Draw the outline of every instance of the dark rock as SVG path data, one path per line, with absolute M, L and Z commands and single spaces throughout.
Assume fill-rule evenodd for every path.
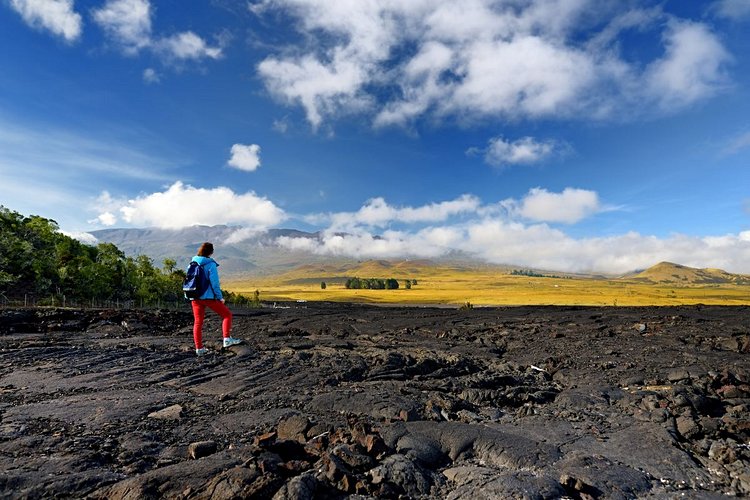
M 371 468 L 376 464 L 372 457 L 357 452 L 349 446 L 345 444 L 339 444 L 330 452 L 334 455 L 341 459 L 351 470 L 363 471 Z
M 213 441 L 202 441 L 200 442 L 191 443 L 188 447 L 188 454 L 189 458 L 194 459 L 199 459 L 216 453 L 217 449 L 217 443 Z
M 268 446 L 276 440 L 277 434 L 276 432 L 268 432 L 255 437 L 254 442 L 255 446 Z
M 266 447 L 269 451 L 278 455 L 283 461 L 294 460 L 305 460 L 307 457 L 305 449 L 305 446 L 297 441 L 289 440 L 277 440 Z
M 712 459 L 722 464 L 727 464 L 735 462 L 737 459 L 737 454 L 735 450 L 735 445 L 720 441 L 714 441 L 709 449 L 708 456 Z
M 318 481 L 312 472 L 294 477 L 288 480 L 276 493 L 273 497 L 273 500 L 312 500 L 315 496 L 318 486 Z
M 683 368 L 675 369 L 670 371 L 667 375 L 667 380 L 674 383 L 684 381 L 690 379 L 690 374 L 688 370 Z
M 550 499 L 563 498 L 567 496 L 567 492 L 559 482 L 552 477 L 525 472 L 499 471 L 492 469 L 473 467 L 461 467 L 444 471 L 444 475 L 457 486 L 446 498 L 450 500 L 456 500 L 470 498 L 497 498 Z
M 651 489 L 651 481 L 646 474 L 638 470 L 612 462 L 603 457 L 597 456 L 589 456 L 575 451 L 554 466 L 561 472 L 560 482 L 570 492 L 574 491 L 581 495 L 586 494 L 593 498 L 601 497 L 606 490 L 608 498 L 632 498 L 642 496 Z
M 0 311 L 0 490 L 16 498 L 199 498 L 203 497 L 284 498 L 630 498 L 716 498 L 750 495 L 747 470 L 750 463 L 750 369 L 741 347 L 747 340 L 748 307 L 538 307 L 476 308 L 469 314 L 438 308 L 383 308 L 348 304 L 292 303 L 276 309 L 236 310 L 233 330 L 252 347 L 252 356 L 219 351 L 220 320 L 208 314 L 204 337 L 215 355 L 197 361 L 193 353 L 190 311 Z M 188 443 L 211 436 L 220 452 L 188 461 Z M 155 418 L 170 405 L 180 418 Z M 629 327 L 638 324 L 649 325 L 641 336 Z M 564 342 L 550 337 L 562 331 Z
M 295 414 L 284 418 L 280 421 L 277 427 L 277 431 L 278 439 L 285 440 L 295 440 L 303 443 L 307 441 L 307 438 L 305 433 L 310 426 L 310 421 L 305 415 Z
M 204 490 L 210 492 L 212 497 L 217 498 L 249 498 L 256 494 L 259 485 L 255 483 L 261 479 L 261 474 L 257 469 L 244 467 L 234 467 L 210 479 Z
M 395 454 L 384 459 L 379 466 L 368 472 L 373 484 L 378 485 L 385 483 L 389 483 L 398 487 L 398 491 L 402 491 L 407 495 L 414 497 L 428 496 L 434 486 L 439 486 L 443 481 L 442 477 L 423 468 L 403 455 Z
M 346 476 L 351 475 L 351 471 L 348 467 L 345 462 L 335 455 L 327 453 L 322 456 L 321 462 L 322 466 L 321 469 L 330 482 L 336 483 L 343 479 Z
M 701 431 L 700 427 L 692 417 L 681 416 L 676 418 L 676 426 L 679 433 L 686 439 L 692 439 L 700 435 Z

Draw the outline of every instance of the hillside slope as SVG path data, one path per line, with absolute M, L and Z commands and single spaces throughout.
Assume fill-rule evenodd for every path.
M 750 284 L 750 276 L 729 273 L 720 269 L 705 268 L 705 269 L 694 268 L 669 262 L 662 262 L 626 279 L 637 281 L 668 284 L 685 285 L 727 284 L 744 285 Z

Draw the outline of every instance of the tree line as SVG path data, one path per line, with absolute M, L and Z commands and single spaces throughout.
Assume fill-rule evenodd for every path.
M 43 298 L 54 297 L 61 300 L 65 298 L 76 301 L 133 301 L 143 304 L 154 304 L 182 299 L 181 284 L 185 274 L 184 270 L 178 268 L 175 259 L 164 259 L 161 268 L 156 266 L 151 258 L 144 255 L 128 257 L 112 243 L 89 245 L 61 233 L 56 221 L 38 216 L 27 217 L 0 205 L 0 294 L 7 299 L 17 299 L 29 296 Z
M 543 274 L 531 270 L 525 269 L 521 269 L 519 270 L 512 270 L 510 274 L 517 276 L 535 277 L 544 278 L 561 278 L 560 276 Z
M 384 279 L 378 278 L 365 278 L 353 277 L 347 279 L 345 283 L 345 289 L 386 289 L 388 290 L 399 289 L 399 281 L 393 278 Z M 417 284 L 417 280 L 407 280 L 405 282 L 405 288 L 410 289 L 412 286 Z M 325 288 L 325 283 L 321 283 L 321 288 Z

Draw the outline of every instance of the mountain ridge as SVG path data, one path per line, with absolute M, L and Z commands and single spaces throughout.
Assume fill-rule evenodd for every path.
M 143 228 L 116 228 L 99 230 L 90 232 L 99 242 L 113 243 L 127 255 L 148 255 L 157 265 L 168 258 L 177 260 L 178 264 L 189 260 L 203 241 L 212 241 L 217 247 L 217 254 L 224 276 L 233 279 L 256 276 L 286 275 L 306 279 L 352 276 L 369 277 L 384 277 L 388 274 L 404 278 L 450 271 L 465 272 L 480 270 L 507 273 L 517 269 L 528 269 L 541 274 L 575 278 L 628 280 L 645 283 L 674 285 L 750 284 L 750 276 L 731 273 L 715 268 L 694 268 L 671 262 L 660 262 L 648 268 L 617 276 L 600 273 L 575 273 L 532 268 L 510 264 L 490 264 L 467 255 L 454 253 L 448 256 L 432 259 L 425 258 L 367 259 L 316 254 L 308 251 L 288 249 L 275 243 L 279 236 L 320 240 L 320 232 L 310 232 L 294 229 L 273 229 L 253 231 L 241 226 L 208 226 L 196 225 L 179 229 Z
M 687 285 L 724 284 L 746 285 L 750 285 L 750 276 L 740 274 L 730 273 L 718 268 L 695 268 L 671 262 L 663 261 L 626 279 L 630 280 L 664 284 Z

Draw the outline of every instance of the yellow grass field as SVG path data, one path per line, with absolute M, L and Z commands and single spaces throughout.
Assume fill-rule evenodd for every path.
M 322 269 L 291 272 L 281 276 L 226 282 L 226 289 L 251 296 L 258 289 L 262 301 L 329 301 L 386 304 L 421 305 L 446 305 L 459 306 L 468 302 L 475 306 L 506 305 L 572 305 L 605 306 L 684 305 L 696 304 L 717 305 L 750 305 L 750 285 L 725 283 L 717 284 L 695 284 L 649 283 L 630 279 L 603 279 L 583 277 L 559 278 L 516 276 L 490 269 L 444 269 L 423 268 L 407 270 L 392 269 L 370 276 L 359 274 L 348 274 L 349 276 L 387 278 L 393 277 L 399 280 L 399 290 L 355 290 L 345 289 L 341 275 L 324 275 Z M 416 279 L 419 283 L 410 289 L 404 289 L 405 279 Z M 326 289 L 321 289 L 321 282 L 326 282 Z

